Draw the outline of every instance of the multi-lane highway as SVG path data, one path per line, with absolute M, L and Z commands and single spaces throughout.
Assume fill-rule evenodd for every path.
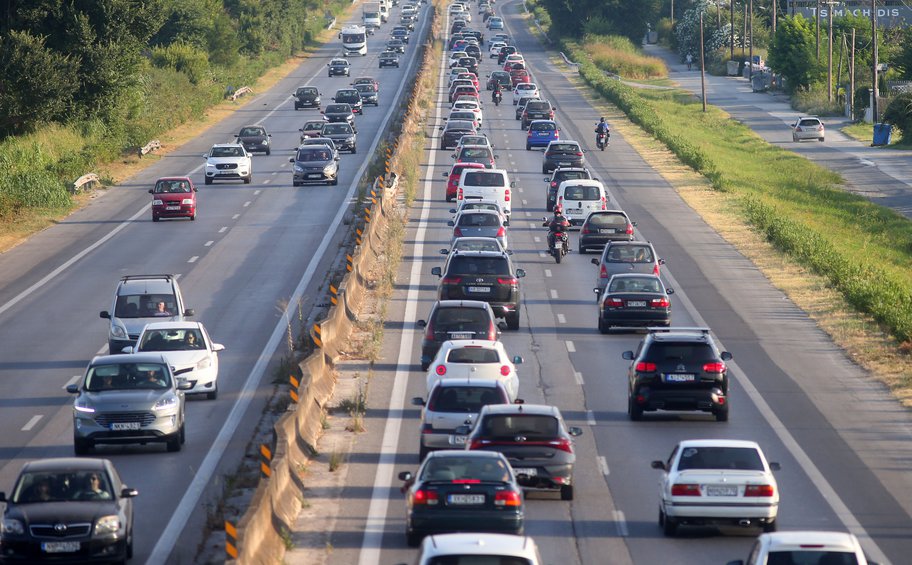
M 509 102 L 496 108 L 485 95 L 485 131 L 494 144 L 499 163 L 517 182 L 510 233 L 514 262 L 525 270 L 522 324 L 518 332 L 505 331 L 501 337 L 511 355 L 522 355 L 519 395 L 529 402 L 558 405 L 570 425 L 582 426 L 586 434 L 577 440 L 576 498 L 566 503 L 549 496 L 531 495 L 527 502 L 526 533 L 536 538 L 547 563 L 707 564 L 745 558 L 758 529 L 688 528 L 675 538 L 665 538 L 657 524 L 659 472 L 649 468 L 650 461 L 667 457 L 676 441 L 697 438 L 749 439 L 759 442 L 770 460 L 781 462 L 779 528 L 854 531 L 871 558 L 881 563 L 906 563 L 912 548 L 912 479 L 912 431 L 909 414 L 888 393 L 848 359 L 821 331 L 750 263 L 685 204 L 672 187 L 615 132 L 607 152 L 595 152 L 593 126 L 599 115 L 526 29 L 519 1 L 497 4 L 543 95 L 557 106 L 562 139 L 576 139 L 588 148 L 587 165 L 608 187 L 612 205 L 624 209 L 638 223 L 637 237 L 651 241 L 666 262 L 662 276 L 673 289 L 673 321 L 675 325 L 711 327 L 721 347 L 732 352 L 731 420 L 723 424 L 704 414 L 651 413 L 641 422 L 629 422 L 626 413 L 626 363 L 620 353 L 637 347 L 640 333 L 598 334 L 593 293 L 596 271 L 588 256 L 573 253 L 559 266 L 545 253 L 544 198 L 540 151 L 525 151 L 525 136 Z M 418 362 L 421 334 L 414 321 L 425 317 L 434 301 L 437 279 L 429 271 L 442 263 L 437 249 L 449 245 L 451 231 L 442 175 L 451 166 L 450 152 L 437 150 L 437 127 L 448 110 L 444 80 L 439 83 L 435 119 L 429 124 L 426 157 L 399 278 L 389 313 L 383 359 L 374 369 L 365 434 L 357 441 L 327 561 L 340 564 L 409 563 L 416 553 L 405 544 L 405 506 L 395 474 L 418 468 L 418 412 L 407 400 L 426 393 Z M 481 66 L 480 78 L 496 68 L 488 59 Z
M 82 374 L 89 359 L 107 351 L 107 320 L 99 319 L 99 310 L 109 310 L 118 279 L 126 274 L 177 273 L 188 306 L 227 350 L 221 355 L 220 394 L 216 401 L 192 400 L 187 406 L 187 441 L 181 453 L 166 453 L 163 445 L 99 447 L 95 454 L 112 459 L 127 484 L 136 488 L 135 562 L 192 563 L 208 512 L 222 488 L 224 475 L 234 473 L 273 387 L 270 361 L 287 328 L 282 312 L 291 303 L 292 321 L 300 300 L 306 312 L 339 250 L 342 220 L 377 141 L 391 122 L 394 103 L 406 90 L 406 78 L 418 61 L 407 53 L 400 68 L 378 69 L 378 57 L 392 23 L 370 38 L 368 56 L 352 58 L 352 77 L 327 77 L 327 61 L 342 52 L 337 38 L 320 48 L 273 88 L 245 100 L 235 113 L 54 226 L 0 256 L 0 425 L 5 430 L 0 441 L 0 490 L 9 491 L 22 463 L 31 459 L 72 455 L 72 398 L 63 388 Z M 322 91 L 324 106 L 336 91 L 360 76 L 375 76 L 381 83 L 379 108 L 369 107 L 356 119 L 360 150 L 356 155 L 342 154 L 339 186 L 292 187 L 290 156 L 298 144 L 299 128 L 305 120 L 321 118 L 316 110 L 295 111 L 290 95 L 299 85 L 315 85 Z M 213 144 L 229 142 L 245 124 L 263 124 L 272 135 L 272 155 L 254 157 L 252 184 L 224 183 L 203 187 L 203 156 Z M 189 175 L 200 186 L 197 220 L 152 222 L 148 190 L 159 176 Z M 427 31 L 427 9 L 413 32 L 417 38 Z

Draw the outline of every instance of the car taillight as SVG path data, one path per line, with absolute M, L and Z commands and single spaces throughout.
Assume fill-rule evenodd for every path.
M 659 276 L 660 272 L 660 268 L 658 263 L 656 263 L 653 270 L 653 274 L 657 276 Z
M 665 308 L 669 307 L 670 303 L 667 298 L 664 297 L 662 298 L 651 299 L 651 306 L 657 308 Z
M 562 204 L 563 200 L 563 196 L 558 196 L 556 205 L 560 205 L 562 209 L 563 208 Z
M 722 373 L 726 370 L 726 366 L 724 362 L 711 362 L 703 365 L 703 371 L 707 373 Z
M 657 367 L 655 363 L 642 361 L 635 364 L 635 370 L 638 372 L 655 372 Z
M 802 130 L 800 126 L 797 126 L 796 128 L 796 132 L 802 132 Z
M 699 485 L 695 484 L 673 484 L 671 491 L 672 496 L 701 496 Z
M 600 278 L 608 278 L 608 273 L 605 265 L 603 263 L 600 268 Z
M 500 374 L 503 376 L 509 376 L 510 372 L 510 367 L 506 365 L 502 365 L 500 369 Z
M 623 302 L 621 299 L 617 298 L 607 298 L 604 303 L 606 307 L 607 306 L 615 307 L 619 307 L 623 306 Z
M 454 230 L 454 236 L 457 237 L 462 237 L 463 235 L 460 228 L 459 227 L 455 227 Z
M 455 479 L 451 481 L 454 484 L 480 484 L 482 480 L 478 479 Z
M 584 226 L 581 230 L 581 234 L 586 235 L 590 234 L 591 232 L 588 226 Z
M 577 156 L 581 156 L 584 154 L 581 152 L 576 152 L 575 155 Z
M 439 503 L 438 494 L 436 491 L 423 489 L 415 491 L 412 501 L 414 505 L 435 505 Z
M 564 451 L 568 453 L 573 453 L 572 445 L 569 439 L 561 439 L 557 440 L 548 442 L 548 446 L 549 445 L 558 449 Z
M 463 190 L 462 188 L 458 188 L 457 193 L 457 200 L 463 200 Z
M 746 485 L 744 493 L 745 497 L 751 496 L 752 497 L 773 497 L 776 491 L 772 485 Z
M 521 496 L 519 492 L 511 490 L 506 491 L 501 491 L 496 493 L 494 502 L 496 506 L 521 506 Z
M 442 376 L 446 374 L 447 370 L 445 365 L 438 365 L 435 369 L 436 374 L 440 376 Z
M 602 196 L 601 201 L 601 210 L 607 210 L 607 208 L 606 197 Z
M 634 233 L 632 224 L 627 224 L 626 230 L 626 234 L 628 235 L 632 235 Z
M 461 277 L 457 276 L 451 276 L 447 277 L 444 277 L 441 282 L 444 284 L 460 284 L 461 280 Z
M 509 285 L 514 287 L 518 286 L 518 279 L 514 277 L 502 278 L 498 277 L 497 280 L 498 284 L 503 285 Z
M 421 432 L 423 434 L 429 434 L 433 433 L 434 430 L 432 425 L 428 423 L 424 423 L 422 427 Z
M 496 341 L 497 337 L 497 329 L 493 321 L 489 325 L 488 335 L 487 339 L 490 341 Z
M 551 182 L 550 184 L 551 188 L 557 188 L 558 184 L 557 182 Z
M 497 233 L 496 237 L 504 237 L 506 233 L 506 232 L 504 227 L 500 227 Z
M 506 188 L 504 194 L 505 195 L 504 198 L 505 202 L 510 202 L 511 198 L 511 192 L 509 188 Z
M 489 440 L 479 439 L 473 439 L 469 444 L 469 449 L 472 450 L 481 448 L 491 443 Z
M 433 324 L 431 320 L 430 319 L 427 323 L 426 328 L 425 339 L 429 340 L 433 340 L 434 338 L 434 333 Z

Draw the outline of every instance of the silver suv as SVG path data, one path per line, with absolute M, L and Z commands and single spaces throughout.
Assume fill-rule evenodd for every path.
M 130 275 L 122 277 L 118 284 L 110 311 L 101 311 L 99 317 L 110 320 L 108 343 L 110 354 L 121 353 L 125 347 L 134 346 L 138 337 L 147 323 L 167 321 L 184 321 L 185 317 L 193 316 L 195 311 L 186 308 L 178 283 L 173 274 L 156 274 L 154 275 Z
M 608 241 L 599 259 L 591 258 L 591 263 L 599 267 L 594 290 L 597 297 L 604 292 L 610 278 L 616 274 L 649 274 L 660 275 L 660 266 L 665 263 L 664 259 L 659 258 L 651 243 L 642 241 Z
M 73 407 L 74 451 L 76 455 L 88 454 L 97 443 L 113 444 L 163 442 L 171 452 L 179 451 L 185 440 L 185 391 L 194 386 L 189 382 L 175 379 L 170 366 L 162 354 L 156 353 L 136 353 L 138 354 L 99 356 L 90 362 L 82 383 L 68 385 L 66 391 L 76 395 Z

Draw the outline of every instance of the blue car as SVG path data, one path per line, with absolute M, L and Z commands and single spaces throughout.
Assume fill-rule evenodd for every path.
M 551 120 L 533 120 L 529 125 L 526 144 L 526 151 L 530 150 L 534 147 L 547 147 L 550 142 L 559 140 L 559 129 L 555 121 Z

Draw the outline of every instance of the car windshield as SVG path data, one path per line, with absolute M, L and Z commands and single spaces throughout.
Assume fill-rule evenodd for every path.
M 770 551 L 767 556 L 766 561 L 766 565 L 858 565 L 857 558 L 853 552 L 836 551 L 814 550 L 805 549 L 800 551 Z
M 170 181 L 164 180 L 159 180 L 156 184 L 153 192 L 157 194 L 164 193 L 188 193 L 192 192 L 189 181 L 183 180 L 174 180 Z
M 171 295 L 133 294 L 127 295 L 126 294 L 117 296 L 114 315 L 119 318 L 171 317 L 176 310 L 175 305 L 175 297 Z
M 316 88 L 308 87 L 304 88 L 299 88 L 296 94 L 299 96 L 311 95 L 315 95 L 318 93 L 317 92 Z
M 450 457 L 436 457 L 428 461 L 422 471 L 420 481 L 443 481 L 448 482 L 458 479 L 476 479 L 484 481 L 509 481 L 511 476 L 508 466 L 501 459 L 490 457 L 467 457 L 454 456 Z M 482 562 L 477 560 L 477 556 L 473 556 L 472 563 L 489 563 L 486 561 Z M 441 563 L 450 563 L 450 561 L 445 561 Z
M 85 390 L 94 392 L 112 390 L 161 389 L 166 389 L 171 386 L 169 374 L 166 366 L 154 363 L 135 363 L 125 362 L 99 365 L 90 368 L 85 378 Z
M 484 213 L 466 213 L 461 215 L 460 216 L 458 226 L 463 227 L 494 227 L 500 225 L 500 221 L 497 215 Z
M 349 64 L 348 60 L 342 59 L 334 59 L 330 62 L 332 66 L 348 66 Z
M 650 263 L 654 261 L 654 257 L 650 248 L 646 246 L 636 245 L 611 245 L 607 257 L 607 261 L 612 262 L 641 263 Z
M 331 104 L 326 106 L 325 113 L 329 114 L 330 113 L 351 113 L 350 107 L 346 104 Z
M 708 470 L 706 469 L 719 470 L 724 469 L 760 471 L 764 470 L 762 460 L 756 449 L 749 447 L 687 447 L 683 449 L 677 469 L 680 471 L 694 469 Z
M 530 130 L 535 131 L 556 131 L 556 125 L 550 122 L 533 122 L 530 126 Z
M 323 126 L 322 131 L 323 134 L 340 134 L 353 133 L 350 125 L 343 123 L 339 123 L 337 124 L 327 124 Z
M 659 293 L 663 292 L 660 281 L 656 278 L 652 277 L 613 277 L 610 282 L 608 292 L 632 292 Z
M 243 137 L 266 136 L 265 131 L 263 128 L 245 127 L 240 130 L 239 136 Z
M 138 346 L 138 351 L 146 352 L 157 351 L 171 351 L 204 349 L 205 345 L 200 330 L 195 328 L 188 328 L 186 329 L 170 329 L 148 330 L 143 333 Z
M 330 152 L 326 149 L 302 149 L 298 151 L 296 158 L 297 161 L 305 162 L 326 161 L 330 159 Z
M 312 121 L 306 122 L 303 128 L 305 130 L 320 130 L 324 126 L 325 122 L 321 120 L 322 121 Z
M 243 156 L 243 150 L 239 147 L 213 147 L 210 152 L 210 157 L 239 157 Z
M 572 185 L 564 187 L 564 198 L 568 200 L 597 201 L 601 199 L 601 191 L 598 186 L 586 185 Z
M 463 256 L 459 255 L 453 257 L 449 265 L 448 274 L 467 275 L 511 275 L 509 265 L 506 259 L 502 257 L 493 257 Z
M 559 434 L 559 424 L 557 418 L 549 415 L 519 414 L 497 414 L 487 416 L 482 423 L 481 433 L 485 438 L 504 439 L 512 442 L 517 435 L 522 435 L 529 439 L 540 438 L 553 438 Z
M 113 500 L 111 486 L 106 472 L 99 470 L 70 469 L 72 470 L 29 472 L 22 473 L 19 478 L 14 488 L 11 498 L 12 503 L 19 504 L 87 500 Z
M 462 184 L 466 186 L 483 187 L 502 187 L 506 185 L 503 173 L 482 171 L 468 171 L 464 173 L 464 180 Z

